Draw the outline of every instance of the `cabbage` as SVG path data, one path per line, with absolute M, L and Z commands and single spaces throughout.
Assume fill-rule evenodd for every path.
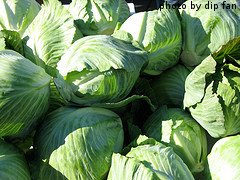
M 210 154 L 208 155 L 209 173 L 210 178 L 208 179 L 214 179 L 223 180 L 227 179 L 231 180 L 238 179 L 240 174 L 240 160 L 239 162 L 240 156 L 240 148 L 239 150 L 240 144 L 240 135 L 235 135 L 237 136 L 234 136 L 223 138 L 217 141 L 214 145 L 212 149 Z
M 219 137 L 224 137 L 229 135 L 233 135 L 240 132 L 240 69 L 238 65 L 239 61 L 234 61 L 225 59 L 221 62 L 215 61 L 211 55 L 201 62 L 189 75 L 186 80 L 185 87 L 186 91 L 184 97 L 184 107 L 187 107 L 190 111 L 193 118 L 197 120 L 200 125 L 205 129 L 206 129 L 211 136 L 216 138 Z
M 32 129 L 38 121 L 40 117 L 44 115 L 48 107 L 49 102 L 50 88 L 49 86 L 51 78 L 44 70 L 19 54 L 13 51 L 9 50 L 0 51 L 0 62 L 1 66 L 0 71 L 0 130 L 0 136 L 24 136 L 28 134 Z
M 116 27 L 118 23 L 122 23 L 130 16 L 130 12 L 127 4 L 125 0 L 74 0 L 70 3 L 69 8 L 69 10 L 76 21 L 77 25 L 84 35 L 109 35 L 113 33 L 115 28 Z
M 156 142 L 152 139 L 146 139 L 146 137 L 140 136 L 138 140 L 139 146 L 131 148 L 130 152 L 127 153 L 126 156 L 114 153 L 112 157 L 112 162 L 110 170 L 108 177 L 108 180 L 136 180 L 153 179 L 160 180 L 174 179 L 178 180 L 182 179 L 187 180 L 192 180 L 194 179 L 191 173 L 187 167 L 178 155 L 174 153 L 173 149 Z
M 151 88 L 152 88 L 158 103 L 158 105 L 165 105 L 179 107 L 183 107 L 183 102 L 185 90 L 185 81 L 187 77 L 190 72 L 186 67 L 180 64 L 177 65 L 165 71 L 156 78 L 151 81 L 150 84 Z
M 176 11 L 171 9 L 160 9 L 162 10 L 157 10 L 145 12 L 141 12 L 134 14 L 127 19 L 123 24 L 119 30 L 114 34 L 115 37 L 126 40 L 132 39 L 132 40 L 137 42 L 141 48 L 148 52 L 148 56 L 149 62 L 148 66 L 145 68 L 144 72 L 151 75 L 158 75 L 163 71 L 175 65 L 178 61 L 180 54 L 182 43 L 181 29 L 181 25 Z M 125 34 L 128 33 L 128 35 Z
M 102 103 L 116 103 L 125 98 L 129 94 L 137 79 L 143 66 L 147 61 L 146 54 L 142 51 L 136 48 L 131 45 L 110 36 L 102 35 L 98 35 L 94 36 L 89 36 L 80 39 L 73 44 L 62 57 L 60 61 L 58 62 L 57 67 L 61 76 L 55 79 L 56 84 L 63 97 L 69 101 L 82 105 L 90 105 Z M 64 79 L 64 83 L 61 79 L 62 75 Z
M 22 36 L 26 29 L 33 20 L 38 13 L 40 9 L 40 5 L 34 0 L 1 0 L 0 3 L 0 7 L 1 11 L 0 16 L 0 30 L 9 30 L 18 32 L 21 36 Z
M 24 156 L 22 152 L 20 152 L 17 148 L 12 145 L 7 143 L 0 139 L 0 178 L 3 179 L 10 179 L 14 180 L 16 179 L 31 180 L 31 179 L 27 163 Z
M 76 39 L 81 38 L 82 36 L 81 32 L 76 28 L 74 24 L 74 20 L 70 13 L 64 8 L 58 0 L 45 0 L 40 11 L 34 20 L 30 25 L 24 34 L 24 40 L 26 41 L 25 52 L 25 56 L 37 64 L 42 65 L 44 61 L 48 66 L 56 67 L 57 62 L 59 61 L 61 57 L 64 53 Z
M 192 173 L 197 173 L 203 171 L 206 162 L 207 154 L 207 145 L 206 136 L 204 131 L 192 117 L 187 113 L 180 109 L 176 108 L 167 108 L 165 105 L 153 113 L 147 120 L 143 127 L 143 132 L 149 137 L 155 138 L 157 140 L 173 148 L 173 149 L 182 159 L 189 168 Z
M 38 171 L 40 176 L 36 179 L 103 179 L 107 174 L 110 167 L 112 152 L 118 152 L 122 149 L 123 143 L 123 132 L 121 120 L 119 116 L 107 109 L 87 107 L 85 108 L 63 107 L 49 114 L 44 122 L 37 131 L 35 141 L 37 152 L 36 156 L 40 165 Z
M 209 1 L 205 0 L 197 0 L 193 2 L 196 4 L 202 4 L 202 6 L 197 12 L 196 9 L 191 9 L 191 1 L 186 1 L 186 9 L 183 10 L 181 14 L 182 16 L 183 38 L 183 50 L 181 56 L 181 60 L 188 66 L 195 66 L 201 63 L 206 57 L 215 52 L 229 41 L 240 35 L 240 30 L 239 26 L 240 22 L 240 11 L 225 8 L 223 9 L 221 3 L 224 1 L 216 0 L 210 2 L 214 3 L 219 3 L 217 10 L 203 8 Z

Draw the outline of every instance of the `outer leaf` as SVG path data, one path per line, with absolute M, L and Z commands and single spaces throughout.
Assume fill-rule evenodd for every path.
M 152 138 L 150 138 L 144 135 L 137 135 L 139 136 L 132 141 L 131 142 L 128 146 L 124 147 L 124 148 L 121 153 L 121 154 L 125 155 L 132 150 L 131 149 L 131 148 L 144 145 L 158 145 L 163 147 L 167 147 L 164 145 Z
M 0 15 L 0 30 L 7 30 L 16 31 L 22 36 L 24 32 L 29 25 L 33 20 L 38 13 L 40 9 L 40 5 L 34 0 L 1 0 L 0 3 L 1 14 Z
M 55 179 L 57 178 L 62 179 L 66 178 L 69 179 L 103 179 L 107 174 L 110 167 L 111 156 L 113 152 L 118 152 L 122 149 L 123 141 L 123 132 L 121 120 L 118 115 L 108 110 L 100 108 L 84 108 L 80 109 L 67 107 L 63 107 L 53 112 L 49 115 L 36 134 L 37 134 L 36 138 L 37 154 L 38 160 L 44 160 L 40 166 L 39 175 L 39 179 Z
M 159 146 L 152 146 L 148 147 L 148 145 L 143 145 L 145 146 L 140 146 L 132 149 L 127 155 L 127 157 L 136 157 L 138 160 L 150 162 L 148 165 L 153 169 L 156 171 L 161 171 L 167 175 L 168 179 L 193 179 L 192 175 L 187 167 L 181 159 L 181 158 L 177 156 L 174 152 L 172 148 L 167 147 L 163 148 Z
M 218 51 L 213 54 L 213 57 L 216 59 L 224 59 L 224 57 L 226 57 L 230 56 L 231 58 L 235 58 L 236 64 L 237 62 L 240 66 L 240 36 L 238 37 L 237 37 L 233 39 L 226 44 L 221 47 Z M 240 12 L 239 15 L 240 17 Z
M 54 83 L 53 78 L 50 83 L 50 103 L 49 107 L 48 112 L 50 112 L 59 108 L 63 106 L 67 105 L 67 103 L 64 99 L 60 94 L 55 84 Z
M 151 169 L 147 167 L 140 161 L 136 159 L 132 158 L 128 158 L 119 154 L 113 154 L 112 158 L 112 162 L 110 171 L 108 176 L 108 180 L 142 180 L 146 179 L 151 180 L 156 180 L 161 178 L 163 180 L 165 179 L 166 180 L 168 179 L 168 176 L 161 172 L 155 172 L 151 170 Z
M 148 52 L 149 63 L 144 72 L 151 75 L 158 75 L 164 70 L 176 64 L 178 61 L 180 53 L 182 41 L 181 32 L 181 26 L 176 11 L 171 9 L 164 9 L 160 10 L 156 10 L 147 12 L 142 12 L 134 14 L 127 19 L 123 24 L 120 29 L 120 31 L 124 31 L 129 34 L 126 34 L 126 37 L 122 33 L 116 37 L 120 38 L 122 37 L 125 39 L 131 35 L 136 42 L 138 42 L 143 49 Z
M 9 50 L 0 51 L 0 62 L 1 66 L 0 71 L 0 130 L 0 136 L 20 135 L 26 135 L 36 123 L 40 117 L 44 114 L 48 106 L 48 100 L 50 92 L 49 86 L 50 80 L 50 76 L 46 74 L 44 70 L 23 57 L 19 54 L 13 51 Z
M 202 63 L 193 70 L 186 79 L 185 88 L 184 103 L 184 107 L 188 107 L 192 106 L 201 101 L 204 95 L 205 88 L 206 84 L 206 76 L 209 74 L 213 74 L 215 71 L 216 66 L 216 62 L 210 55 L 209 57 L 205 59 Z
M 219 137 L 224 136 L 225 132 L 226 134 L 226 129 L 224 125 L 224 120 L 225 122 L 223 111 L 221 105 L 217 96 L 218 95 L 213 92 L 213 84 L 210 84 L 207 88 L 203 99 L 201 103 L 197 104 L 196 107 L 190 107 L 190 111 L 193 118 L 197 120 L 202 127 L 206 129 L 211 136 L 216 138 Z
M 14 31 L 5 30 L 1 30 L 3 31 L 0 31 L 0 38 L 4 39 L 4 42 L 5 46 L 2 50 L 6 49 L 10 49 L 18 52 L 23 55 L 23 42 L 20 36 L 20 34 Z
M 134 86 L 134 90 L 133 92 L 137 94 L 142 95 L 140 94 L 147 96 L 156 107 L 158 106 L 158 103 L 156 95 L 153 89 L 150 84 L 150 80 L 143 78 L 140 77 L 137 81 Z
M 108 35 L 112 34 L 114 30 L 118 23 L 123 23 L 130 15 L 129 9 L 127 4 L 125 0 L 73 0 L 69 6 L 69 10 L 73 16 L 79 28 L 83 33 L 85 35 L 93 35 L 102 34 Z
M 130 96 L 123 100 L 115 103 L 100 103 L 92 104 L 92 106 L 108 108 L 109 109 L 114 109 L 118 108 L 123 107 L 134 101 L 139 100 L 144 100 L 149 106 L 152 111 L 155 111 L 156 109 L 156 107 L 147 96 L 141 95 L 134 95 Z
M 20 179 L 29 180 L 31 179 L 30 174 L 28 168 L 28 166 L 23 154 L 15 147 L 13 145 L 5 143 L 3 140 L 0 140 L 0 178 L 3 179 L 8 179 L 15 180 Z
M 79 31 L 74 25 L 74 21 L 70 13 L 63 7 L 59 1 L 55 0 L 45 0 L 41 10 L 37 16 L 28 28 L 25 34 L 25 39 L 27 42 L 25 47 L 26 51 L 25 53 L 28 58 L 32 60 L 36 59 L 36 63 L 40 65 L 44 61 L 48 65 L 55 67 L 57 63 L 66 50 L 67 50 L 75 39 L 75 35 L 82 37 Z
M 230 68 L 232 67 L 225 66 L 224 69 L 224 74 L 222 82 L 219 83 L 217 91 L 218 96 L 222 107 L 225 120 L 224 124 L 226 129 L 225 136 L 233 134 L 237 134 L 239 132 L 240 124 L 240 115 L 239 117 L 240 111 L 240 68 L 236 68 L 234 69 L 239 71 L 232 71 L 234 70 Z

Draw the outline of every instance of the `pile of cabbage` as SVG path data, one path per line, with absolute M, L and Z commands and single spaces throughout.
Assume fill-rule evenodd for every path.
M 64 6 L 57 0 L 45 0 L 41 6 L 34 0 L 2 0 L 0 4 L 0 170 L 0 179 L 18 179 L 22 180 L 33 179 L 89 179 L 100 180 L 177 179 L 181 180 L 204 179 L 238 179 L 240 174 L 240 13 L 240 9 L 222 8 L 215 10 L 201 8 L 198 12 L 191 8 L 192 1 L 185 1 L 185 8 L 163 8 L 146 12 L 141 12 L 130 15 L 127 3 L 123 0 L 73 0 L 69 6 Z M 195 0 L 195 4 L 207 4 L 206 0 Z M 211 1 L 221 7 L 222 0 L 215 0 Z M 237 3 L 233 0 L 226 2 L 230 5 Z

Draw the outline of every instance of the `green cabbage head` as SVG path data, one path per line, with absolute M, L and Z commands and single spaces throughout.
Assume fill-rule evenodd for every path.
M 166 106 L 162 106 L 149 117 L 143 127 L 143 132 L 149 137 L 155 138 L 157 140 L 173 148 L 173 149 L 182 159 L 189 168 L 192 173 L 197 173 L 203 171 L 206 162 L 207 156 L 207 144 L 206 137 L 205 133 L 203 129 L 189 114 L 181 109 L 177 108 L 167 108 Z
M 223 137 L 236 134 L 240 132 L 240 71 L 239 60 L 235 60 L 231 58 L 226 58 L 221 61 L 217 61 L 211 56 L 206 57 L 189 75 L 186 80 L 185 87 L 184 103 L 184 107 L 189 109 L 193 118 L 197 120 L 200 125 L 205 129 L 206 129 L 211 136 L 216 138 Z M 238 44 L 236 47 L 240 47 Z M 240 51 L 237 50 L 238 54 Z
M 238 8 L 238 10 L 223 8 L 221 4 L 224 1 L 218 0 L 211 1 L 213 3 L 218 4 L 218 9 L 206 9 L 205 5 L 210 2 L 206 0 L 197 0 L 193 2 L 198 5 L 202 3 L 202 7 L 197 11 L 191 8 L 192 1 L 185 1 L 186 9 L 182 10 L 181 15 L 182 19 L 183 35 L 183 50 L 181 56 L 181 61 L 188 66 L 195 66 L 199 64 L 208 56 L 212 53 L 217 51 L 224 45 L 229 41 L 240 35 L 240 30 L 239 26 L 240 22 L 240 12 Z M 225 1 L 226 5 L 229 1 Z
M 37 150 L 37 158 L 39 163 L 37 172 L 39 172 L 37 179 L 95 179 L 97 180 L 105 178 L 110 168 L 112 153 L 121 151 L 123 144 L 123 131 L 121 119 L 118 115 L 109 110 L 101 108 L 96 108 L 88 107 L 84 108 L 66 107 L 62 107 L 49 114 L 44 122 L 36 133 L 35 142 Z
M 181 25 L 176 11 L 172 9 L 160 9 L 162 10 L 157 10 L 145 12 L 141 12 L 134 14 L 127 19 L 123 24 L 119 30 L 115 32 L 114 36 L 121 39 L 125 39 L 127 37 L 131 40 L 137 42 L 141 48 L 148 52 L 148 56 L 149 62 L 147 66 L 144 71 L 146 74 L 153 75 L 158 75 L 163 71 L 173 66 L 178 62 L 182 45 Z
M 165 71 L 156 78 L 151 81 L 150 80 L 150 85 L 153 91 L 155 96 L 158 103 L 158 105 L 166 105 L 176 107 L 183 107 L 183 102 L 185 90 L 185 81 L 190 72 L 190 70 L 183 65 L 179 64 L 177 64 L 177 65 Z
M 12 145 L 5 142 L 1 139 L 0 140 L 0 179 L 16 179 L 31 180 L 30 174 L 29 170 L 28 165 L 25 158 L 23 153 L 15 147 Z
M 90 105 L 98 103 L 115 103 L 125 98 L 131 90 L 139 76 L 142 68 L 145 63 L 147 63 L 147 58 L 146 53 L 136 48 L 131 44 L 107 35 L 98 35 L 94 36 L 90 36 L 79 39 L 72 45 L 62 57 L 60 61 L 58 62 L 57 67 L 61 76 L 55 79 L 56 84 L 63 97 L 69 101 L 82 105 Z M 63 75 L 64 81 L 60 80 Z
M 24 39 L 25 43 L 24 52 L 25 56 L 40 66 L 44 63 L 55 68 L 57 64 L 61 57 L 70 46 L 75 40 L 81 38 L 82 36 L 81 32 L 75 26 L 74 20 L 72 16 L 68 10 L 62 5 L 60 1 L 56 0 L 44 0 L 44 4 L 41 6 L 41 10 L 33 21 L 29 26 L 24 34 Z
M 240 156 L 240 148 L 239 150 L 240 144 L 240 135 L 236 135 L 234 136 L 226 137 L 219 140 L 215 143 L 212 149 L 210 154 L 208 156 L 209 172 L 208 176 L 212 179 L 224 180 L 227 179 L 231 180 L 238 179 L 240 174 L 240 160 L 239 162 Z
M 32 63 L 32 62 L 16 52 L 11 50 L 4 50 L 0 52 L 0 65 L 1 63 L 0 72 L 0 136 L 25 136 L 31 131 L 38 121 L 45 113 L 47 109 L 49 104 L 50 88 L 50 83 L 51 77 L 40 67 Z
M 130 152 L 128 152 L 125 156 L 123 155 L 114 153 L 112 157 L 111 169 L 108 175 L 108 180 L 144 180 L 148 179 L 161 180 L 167 180 L 171 179 L 180 180 L 184 179 L 185 180 L 192 180 L 194 179 L 191 173 L 186 165 L 179 156 L 175 153 L 171 147 L 167 147 L 162 144 L 157 142 L 153 139 L 148 139 L 144 136 L 140 136 L 137 140 L 138 146 L 131 148 Z

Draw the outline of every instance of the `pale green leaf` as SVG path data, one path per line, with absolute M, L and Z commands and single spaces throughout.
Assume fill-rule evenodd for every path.
M 30 25 L 24 35 L 26 43 L 25 51 L 26 57 L 34 61 L 34 58 L 37 64 L 41 65 L 42 61 L 51 66 L 55 68 L 57 63 L 61 57 L 64 53 L 70 46 L 73 42 L 76 34 L 79 34 L 79 30 L 75 27 L 73 18 L 69 12 L 62 5 L 60 1 L 54 0 L 46 0 L 43 5 L 38 15 Z

